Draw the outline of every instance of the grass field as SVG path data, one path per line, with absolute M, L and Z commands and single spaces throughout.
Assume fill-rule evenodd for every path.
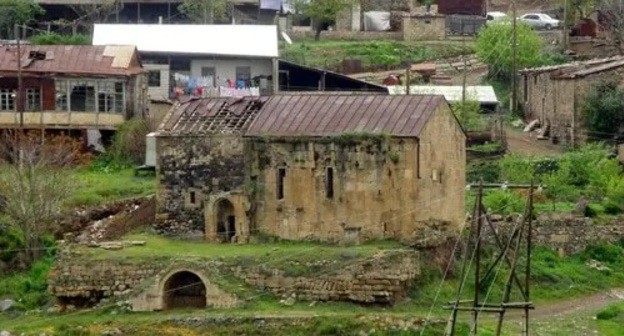
M 297 42 L 291 45 L 283 45 L 280 51 L 282 59 L 305 65 L 339 71 L 343 60 L 358 60 L 362 62 L 363 71 L 396 69 L 412 63 L 458 56 L 464 54 L 468 54 L 473 52 L 471 43 L 462 44 L 456 41 L 407 43 L 400 41 L 336 41 L 322 40 L 320 41 L 311 41 Z
M 132 168 L 111 172 L 106 172 L 94 171 L 87 168 L 81 168 L 72 171 L 75 180 L 76 190 L 66 204 L 67 207 L 98 205 L 115 200 L 131 197 L 150 195 L 155 193 L 156 183 L 154 176 L 135 176 Z

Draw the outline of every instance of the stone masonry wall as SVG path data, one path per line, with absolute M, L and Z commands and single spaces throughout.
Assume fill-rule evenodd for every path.
M 415 41 L 445 40 L 446 36 L 446 20 L 444 16 L 438 15 L 421 15 L 409 16 L 403 16 L 403 40 L 408 42 Z
M 332 274 L 307 277 L 302 276 L 296 277 L 286 275 L 281 271 L 274 271 L 271 275 L 257 270 L 243 276 L 248 284 L 269 290 L 284 297 L 295 297 L 300 300 L 311 301 L 351 301 L 361 303 L 373 303 L 392 304 L 403 298 L 412 281 L 420 274 L 420 263 L 418 251 L 410 251 L 378 256 L 378 257 L 368 262 L 356 264 Z
M 607 223 L 595 223 L 593 219 L 567 214 L 558 213 L 554 214 L 541 214 L 534 223 L 533 230 L 533 241 L 535 245 L 547 247 L 562 254 L 572 254 L 577 253 L 585 249 L 588 245 L 602 243 L 615 243 L 624 237 L 624 217 L 616 218 Z M 501 236 L 507 238 L 515 225 L 515 221 L 502 219 L 497 216 L 493 216 L 495 220 L 493 224 Z M 486 239 L 493 239 L 493 235 L 489 234 L 489 229 L 486 229 Z
M 85 304 L 89 303 L 93 304 L 104 298 L 119 297 L 127 295 L 144 281 L 157 273 L 158 269 L 152 265 L 128 263 L 109 261 L 93 261 L 80 263 L 68 261 L 56 262 L 49 274 L 48 289 L 51 295 L 55 296 L 61 301 L 74 302 L 87 299 Z
M 190 235 L 194 237 L 203 237 L 205 230 L 204 203 L 208 195 L 240 189 L 244 184 L 243 142 L 240 136 L 214 136 L 157 137 L 157 175 L 158 191 L 155 229 L 161 233 Z

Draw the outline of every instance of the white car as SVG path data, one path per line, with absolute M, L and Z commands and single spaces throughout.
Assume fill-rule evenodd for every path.
M 508 17 L 505 13 L 496 11 L 494 12 L 488 12 L 486 15 L 486 20 L 491 21 L 495 21 L 504 20 L 508 18 Z
M 561 21 L 553 18 L 546 14 L 534 13 L 529 13 L 517 18 L 521 21 L 524 22 L 533 27 L 539 29 L 544 29 L 549 30 L 554 28 L 558 28 L 561 24 Z

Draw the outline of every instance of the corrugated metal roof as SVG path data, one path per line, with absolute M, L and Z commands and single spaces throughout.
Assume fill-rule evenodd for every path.
M 518 71 L 522 74 L 530 74 L 550 72 L 557 71 L 571 72 L 590 69 L 594 67 L 598 67 L 604 65 L 606 65 L 624 60 L 624 56 L 612 56 L 614 57 L 603 58 L 599 58 L 583 61 L 579 61 L 556 65 L 539 67 L 532 68 L 528 68 Z
M 208 55 L 218 55 L 264 57 L 278 57 L 278 44 L 277 27 L 272 25 L 193 25 L 171 24 L 94 24 L 93 45 L 136 45 L 140 52 L 172 53 Z
M 462 100 L 463 90 L 462 86 L 410 86 L 410 93 L 418 95 L 443 95 L 448 102 L 459 102 Z M 483 104 L 498 104 L 498 99 L 492 86 L 466 86 L 466 95 L 468 100 L 475 100 Z M 402 95 L 406 94 L 406 86 L 389 86 L 388 89 L 389 94 L 394 95 Z
M 395 136 L 418 137 L 426 123 L 438 107 L 446 102 L 442 96 L 426 95 L 406 95 L 402 96 L 374 95 L 277 95 L 269 98 L 245 134 L 251 136 L 269 135 L 278 136 L 329 136 L 352 132 L 386 133 Z
M 190 134 L 194 135 L 211 134 L 240 134 L 244 132 L 259 112 L 267 97 L 244 97 L 242 98 L 192 98 L 176 104 L 166 117 L 159 128 L 160 134 L 167 135 L 179 135 Z
M 136 55 L 136 48 L 128 46 L 113 48 L 102 46 L 68 45 L 23 45 L 21 49 L 22 69 L 23 73 L 46 73 L 104 75 L 129 75 L 139 73 L 142 69 Z M 0 50 L 0 71 L 9 72 L 17 72 L 17 46 L 2 46 Z M 34 53 L 41 53 L 42 59 L 33 59 Z M 136 58 L 134 67 L 132 60 Z M 118 56 L 124 60 L 117 60 Z

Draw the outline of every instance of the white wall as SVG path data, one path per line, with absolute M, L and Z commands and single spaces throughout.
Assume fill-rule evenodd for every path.
M 169 98 L 169 75 L 170 73 L 168 64 L 143 64 L 144 69 L 148 71 L 156 70 L 160 71 L 160 87 L 148 87 L 148 94 L 150 100 L 164 100 Z
M 218 84 L 218 80 L 226 80 L 228 79 L 235 80 L 236 74 L 236 66 L 249 66 L 251 69 L 251 78 L 262 75 L 267 76 L 272 75 L 272 63 L 271 59 L 259 59 L 239 58 L 241 59 L 202 60 L 191 60 L 191 75 L 195 77 L 201 76 L 201 67 L 214 67 Z

